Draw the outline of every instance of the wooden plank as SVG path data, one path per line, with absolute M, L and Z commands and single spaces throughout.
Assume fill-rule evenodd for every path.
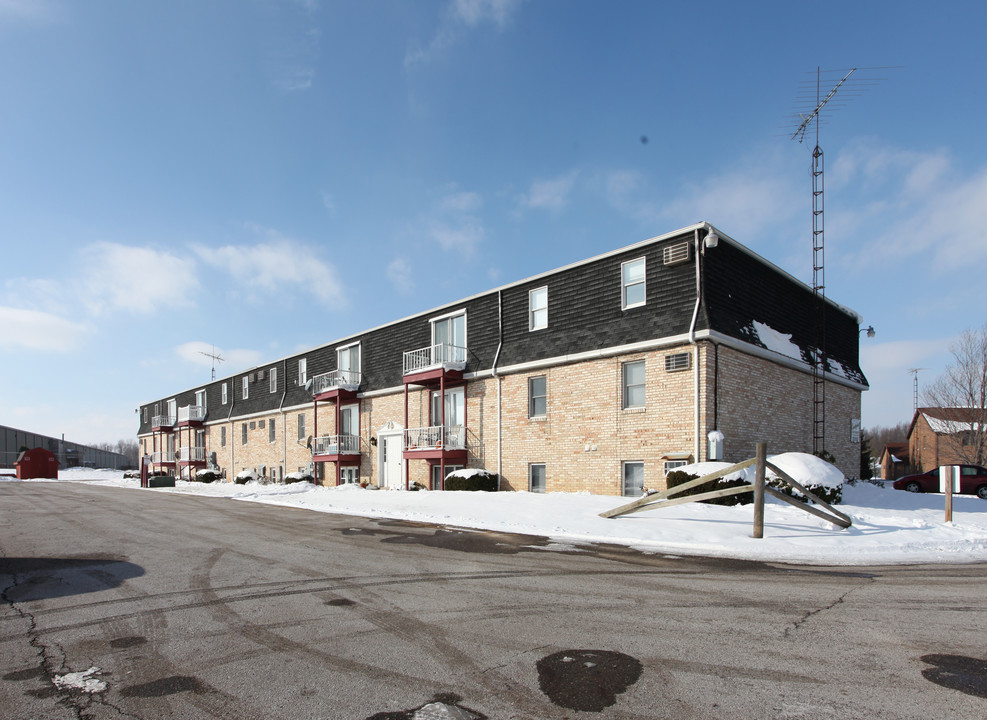
M 632 514 L 640 512 L 710 499 L 745 493 L 752 492 L 753 486 L 749 484 L 741 486 L 725 488 L 696 495 L 670 499 L 658 500 L 646 505 L 638 506 L 624 514 Z
M 599 514 L 600 517 L 609 518 L 617 517 L 630 512 L 642 505 L 650 504 L 657 501 L 662 500 L 691 488 L 698 486 L 746 468 L 754 464 L 754 459 L 750 459 L 696 479 L 662 491 L 643 496 L 616 508 Z
M 767 461 L 767 466 L 773 470 L 780 478 L 791 485 L 797 490 L 817 504 L 825 508 L 836 516 L 842 519 L 847 524 L 843 527 L 849 527 L 853 524 L 850 517 L 837 510 L 829 504 L 816 496 L 786 473 L 775 465 Z M 843 523 L 836 523 L 841 525 Z
M 827 513 L 792 497 L 770 486 L 765 486 L 765 492 L 769 495 L 825 520 L 841 527 L 845 529 L 850 527 L 852 523 L 846 516 L 838 517 Z

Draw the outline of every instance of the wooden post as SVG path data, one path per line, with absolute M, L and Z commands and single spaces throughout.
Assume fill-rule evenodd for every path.
M 756 539 L 763 539 L 765 482 L 766 460 L 766 443 L 761 442 L 756 444 L 754 496 L 754 516 L 753 537 Z
M 940 478 L 944 485 L 945 497 L 945 522 L 952 523 L 953 493 L 954 478 L 958 473 L 958 466 L 941 466 L 939 470 Z

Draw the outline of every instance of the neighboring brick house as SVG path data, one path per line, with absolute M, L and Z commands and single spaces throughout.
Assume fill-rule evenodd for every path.
M 813 295 L 811 289 L 704 222 L 374 328 L 141 406 L 139 440 L 159 470 L 187 473 L 210 463 L 232 475 L 246 468 L 275 479 L 312 466 L 325 484 L 361 481 L 399 489 L 415 482 L 438 489 L 449 470 L 462 466 L 484 468 L 500 474 L 502 489 L 630 494 L 664 486 L 665 472 L 687 462 L 718 458 L 736 462 L 753 456 L 757 441 L 766 441 L 770 453 L 813 450 Z M 855 475 L 859 462 L 860 393 L 868 387 L 858 363 L 859 316 L 827 300 L 826 447 L 844 473 Z
M 903 443 L 887 443 L 884 448 L 880 458 L 881 478 L 885 480 L 894 480 L 912 472 L 909 460 L 909 451 L 908 442 Z
M 908 432 L 908 449 L 912 473 L 922 473 L 942 465 L 963 464 L 984 464 L 985 447 L 976 448 L 976 443 L 983 443 L 983 434 L 973 430 L 982 426 L 984 410 L 970 408 L 941 408 L 927 407 L 917 409 Z

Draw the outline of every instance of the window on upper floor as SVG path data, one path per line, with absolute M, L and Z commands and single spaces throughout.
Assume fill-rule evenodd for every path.
M 206 393 L 205 389 L 196 391 L 195 396 L 195 405 L 205 410 L 207 401 L 206 398 Z
M 224 382 L 221 386 L 221 401 L 222 405 L 228 405 L 228 383 Z
M 307 358 L 300 358 L 298 361 L 298 379 L 297 381 L 299 386 L 304 386 L 307 381 Z
M 467 348 L 466 311 L 458 311 L 457 313 L 432 320 L 432 344 Z
M 538 418 L 545 417 L 547 413 L 547 380 L 546 376 L 536 376 L 528 379 L 528 409 L 529 417 L 534 418 Z
M 145 406 L 143 409 L 142 418 L 143 416 L 143 422 L 146 423 L 148 422 L 148 408 Z
M 646 287 L 645 274 L 646 266 L 644 257 L 622 263 L 621 267 L 622 289 L 622 308 L 626 309 L 643 305 L 646 301 Z
M 248 376 L 242 376 L 242 399 L 248 399 L 249 395 L 249 380 Z
M 548 288 L 545 286 L 529 291 L 529 331 L 544 329 L 548 327 Z
M 277 367 L 271 367 L 269 375 L 269 381 L 270 393 L 275 393 L 277 390 Z
M 361 370 L 361 347 L 359 342 L 351 345 L 337 349 L 337 369 L 341 376 L 341 381 L 345 383 L 355 383 L 359 382 Z
M 645 375 L 646 365 L 644 360 L 622 363 L 622 408 L 643 408 L 646 404 L 646 390 Z

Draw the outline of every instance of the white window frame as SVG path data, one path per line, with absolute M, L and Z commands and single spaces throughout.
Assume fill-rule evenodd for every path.
M 336 429 L 338 435 L 348 434 L 360 437 L 360 403 L 351 403 L 340 407 L 340 415 L 341 427 Z M 343 416 L 348 411 L 353 419 L 350 433 L 344 433 L 342 425 Z
M 621 303 L 624 310 L 645 305 L 647 300 L 646 265 L 646 258 L 643 256 L 632 260 L 626 261 L 621 264 Z M 643 267 L 640 281 L 628 282 L 625 277 L 625 268 L 638 263 L 641 263 Z M 639 286 L 638 285 L 642 286 L 643 300 L 636 302 L 628 303 L 627 299 L 628 289 Z
M 300 358 L 298 361 L 298 385 L 303 387 L 307 381 L 307 358 Z
M 448 321 L 459 316 L 463 316 L 463 338 L 461 347 L 468 348 L 468 322 L 466 309 L 459 309 L 430 319 L 432 346 L 440 344 L 436 340 L 436 324 L 442 322 Z
M 220 427 L 220 446 L 225 448 L 227 441 L 227 429 L 225 425 Z
M 246 422 L 241 423 L 241 445 L 247 445 L 248 441 L 248 427 Z
M 529 463 L 528 483 L 529 487 L 529 492 L 536 493 L 545 493 L 547 490 L 547 468 L 545 463 Z M 541 480 L 542 484 L 540 489 L 536 489 L 534 483 L 534 471 L 537 467 L 541 469 Z
M 643 461 L 624 461 L 621 465 L 621 495 L 628 497 L 640 497 L 643 492 L 645 476 L 644 478 L 645 465 Z M 632 466 L 640 466 L 641 476 L 641 485 L 642 493 L 637 495 L 629 495 L 627 492 L 628 468 Z
M 270 384 L 269 385 L 270 389 L 270 393 L 277 393 L 277 367 L 270 368 L 269 377 Z
M 143 409 L 143 423 L 147 424 L 148 420 L 148 407 L 145 406 Z
M 362 369 L 362 352 L 361 343 L 360 341 L 337 348 L 336 352 L 337 356 L 337 370 L 347 370 L 352 372 L 361 373 Z M 342 360 L 345 353 L 349 360 L 352 361 L 352 352 L 355 347 L 356 351 L 356 366 L 344 367 Z
M 225 406 L 228 404 L 228 383 L 224 382 L 221 386 L 221 404 Z
M 548 327 L 549 318 L 548 309 L 548 286 L 546 285 L 529 291 L 529 332 L 545 329 Z M 536 305 L 536 294 L 543 294 L 544 301 L 543 305 Z
M 437 462 L 430 466 L 430 490 L 440 490 L 444 485 L 444 478 L 441 474 L 442 464 Z M 461 464 L 445 464 L 446 477 L 451 473 L 463 469 L 465 466 Z
M 201 408 L 204 412 L 207 408 L 207 394 L 205 389 L 195 391 L 196 406 Z
M 299 413 L 297 417 L 297 422 L 298 440 L 305 440 L 306 436 L 305 431 L 306 428 L 305 415 L 304 413 Z
M 357 484 L 360 482 L 359 475 L 359 466 L 342 466 L 340 469 L 340 480 L 341 484 Z M 352 476 L 352 479 L 348 479 L 348 476 Z
M 543 418 L 547 417 L 547 375 L 539 375 L 537 376 L 532 376 L 528 378 L 528 418 Z M 543 395 L 536 395 L 534 392 L 534 382 L 539 379 L 544 381 Z M 538 414 L 535 410 L 535 399 L 542 398 L 544 402 L 544 412 Z
M 642 359 L 622 363 L 621 367 L 622 409 L 637 409 L 646 408 L 647 402 L 647 369 L 646 360 Z M 628 367 L 639 365 L 643 368 L 644 376 L 644 380 L 642 383 L 628 384 Z M 642 388 L 644 396 L 643 402 L 639 404 L 631 404 L 630 396 L 630 388 Z
M 688 460 L 678 459 L 672 460 L 665 460 L 663 464 L 663 471 L 665 475 L 679 468 L 690 464 Z
M 249 399 L 249 377 L 246 375 L 244 375 L 241 380 L 242 388 L 242 399 Z

